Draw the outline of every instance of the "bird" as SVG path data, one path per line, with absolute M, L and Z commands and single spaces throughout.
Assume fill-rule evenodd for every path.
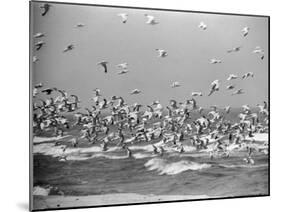
M 34 63 L 38 61 L 40 60 L 36 57 L 38 56 L 33 56 L 32 61 Z
M 64 53 L 70 51 L 74 49 L 74 45 L 72 44 L 68 45 L 63 51 Z
M 254 77 L 254 73 L 252 72 L 249 72 L 245 73 L 242 77 L 242 79 L 245 79 L 249 77 Z
M 151 15 L 145 14 L 146 18 L 147 16 L 147 20 L 146 24 L 153 25 L 160 23 L 159 22 L 155 20 L 155 17 Z
M 127 69 L 128 67 L 128 63 L 122 63 L 117 65 L 118 68 Z
M 158 53 L 158 57 L 162 57 L 163 58 L 167 56 L 168 56 L 168 55 L 167 51 L 166 51 L 162 49 L 156 49 L 156 50 Z
M 39 42 L 35 43 L 35 46 L 37 51 L 41 49 L 44 44 L 45 46 L 45 42 L 43 41 L 37 41 Z
M 173 88 L 180 87 L 180 83 L 176 81 L 172 83 L 171 87 Z
M 213 59 L 210 60 L 210 63 L 213 64 L 218 64 L 222 62 L 221 60 L 213 58 Z
M 116 15 L 120 17 L 121 17 L 122 21 L 122 23 L 126 24 L 125 23 L 127 22 L 128 18 L 128 14 L 126 13 L 120 13 Z
M 258 46 L 257 45 L 253 51 L 253 53 L 258 54 L 262 57 L 259 58 L 262 60 L 264 59 L 264 50 L 260 47 Z
M 50 9 L 51 5 L 47 3 L 45 3 L 39 7 L 44 10 L 43 11 L 41 14 L 43 16 L 45 16 L 48 12 Z
M 133 94 L 137 94 L 141 93 L 141 91 L 137 89 L 133 89 L 135 90 L 132 90 L 130 94 L 133 95 Z
M 32 37 L 37 38 L 41 38 L 45 36 L 45 34 L 40 32 L 37 33 L 33 35 L 35 36 Z
M 244 38 L 245 37 L 248 35 L 250 28 L 246 26 L 247 27 L 245 27 L 241 30 L 243 34 Z
M 77 26 L 75 27 L 80 28 L 85 26 L 85 24 L 83 23 L 79 23 L 75 25 Z
M 198 26 L 198 28 L 203 29 L 201 30 L 206 30 L 207 29 L 207 25 L 203 22 L 200 22 Z
M 47 88 L 45 89 L 40 92 L 45 93 L 48 95 L 50 95 L 54 90 L 55 92 L 56 88 Z
M 233 85 L 230 85 L 226 86 L 227 91 L 228 90 L 231 90 L 235 88 L 235 86 Z
M 235 91 L 231 94 L 234 95 L 244 94 L 244 93 L 243 89 L 239 89 Z
M 214 80 L 211 84 L 211 88 L 209 93 L 208 96 L 212 95 L 214 92 L 219 90 L 219 80 Z
M 38 88 L 42 88 L 43 86 L 43 84 L 41 82 L 37 84 L 33 87 Z
M 202 92 L 193 92 L 192 91 L 191 96 L 195 96 L 193 97 L 198 96 L 203 96 Z
M 235 79 L 239 78 L 238 77 L 237 75 L 232 74 L 231 73 L 227 79 L 229 81 Z
M 241 50 L 239 49 L 243 48 L 240 46 L 239 47 L 235 47 L 231 49 L 227 50 L 227 53 L 237 52 Z
M 129 72 L 127 69 L 124 69 L 118 72 L 119 75 L 125 74 Z
M 224 109 L 226 113 L 229 113 L 231 108 L 230 106 L 226 106 Z
M 97 65 L 101 65 L 104 69 L 104 72 L 107 73 L 108 72 L 107 67 L 108 62 L 106 61 L 102 61 L 98 63 L 97 64 Z

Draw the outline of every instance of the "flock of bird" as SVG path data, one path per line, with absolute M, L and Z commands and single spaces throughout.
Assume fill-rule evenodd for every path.
M 216 106 L 206 109 L 198 106 L 196 99 L 204 95 L 201 91 L 195 91 L 191 93 L 191 97 L 182 102 L 178 102 L 172 99 L 165 108 L 157 99 L 147 106 L 136 103 L 130 105 L 120 96 L 104 97 L 99 87 L 93 90 L 92 104 L 91 108 L 81 108 L 79 97 L 73 94 L 69 95 L 66 91 L 58 88 L 46 88 L 41 82 L 33 87 L 33 130 L 35 135 L 39 135 L 45 132 L 49 132 L 58 136 L 62 136 L 73 130 L 79 131 L 70 142 L 73 149 L 83 143 L 100 145 L 103 151 L 107 151 L 109 145 L 117 146 L 126 151 L 128 156 L 132 158 L 133 154 L 130 145 L 134 144 L 151 143 L 154 154 L 161 156 L 171 147 L 181 153 L 185 151 L 184 144 L 189 143 L 199 151 L 212 147 L 209 157 L 229 157 L 229 145 L 235 145 L 239 148 L 246 145 L 248 153 L 244 159 L 247 163 L 254 164 L 252 156 L 255 151 L 263 151 L 266 155 L 268 151 L 252 148 L 248 143 L 253 141 L 254 133 L 267 132 L 269 119 L 268 105 L 266 101 L 258 105 L 259 112 L 247 105 L 242 105 L 236 121 L 230 119 L 231 107 L 227 106 L 221 109 Z M 255 77 L 253 72 L 249 72 L 241 76 L 230 74 L 226 81 L 231 82 L 239 79 L 244 80 Z M 220 80 L 216 79 L 210 85 L 209 91 L 205 96 L 210 96 L 220 91 Z M 117 64 L 118 74 L 126 74 L 128 70 L 128 62 Z M 234 90 L 231 95 L 238 95 L 243 94 L 244 90 L 240 88 L 235 91 L 235 84 L 226 85 L 226 90 Z M 46 3 L 40 6 L 42 17 L 48 14 L 52 5 Z M 145 14 L 147 19 L 146 24 L 155 25 L 161 23 L 153 16 Z M 264 58 L 264 50 L 257 46 L 252 52 L 259 55 L 262 61 Z M 129 15 L 121 12 L 118 16 L 123 24 L 127 23 Z M 168 56 L 168 52 L 163 49 L 155 49 L 161 59 Z M 97 65 L 103 67 L 104 73 L 108 73 L 108 61 L 100 61 Z M 42 40 L 35 43 L 35 48 L 38 52 L 46 43 Z M 74 50 L 74 45 L 70 44 L 61 52 L 65 53 Z M 200 22 L 198 28 L 205 31 L 209 27 L 204 22 Z M 249 34 L 250 28 L 245 26 L 241 31 L 244 37 Z M 241 46 L 227 50 L 227 53 L 240 52 Z M 45 34 L 40 32 L 33 35 L 34 39 L 44 38 Z M 212 58 L 209 64 L 220 64 L 223 60 Z M 136 95 L 142 92 L 138 89 L 133 89 L 129 94 Z M 178 82 L 172 82 L 171 87 L 176 88 L 182 85 Z M 163 145 L 157 146 L 153 145 L 156 140 L 161 140 Z M 75 27 L 85 27 L 84 23 L 78 23 Z M 40 61 L 37 57 L 33 56 L 33 63 Z M 71 120 L 75 116 L 75 121 Z

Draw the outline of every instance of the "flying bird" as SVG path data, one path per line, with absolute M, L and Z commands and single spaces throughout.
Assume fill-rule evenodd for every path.
M 163 58 L 167 56 L 168 56 L 168 55 L 167 51 L 166 51 L 162 49 L 156 49 L 156 50 L 158 53 L 158 57 L 162 57 Z
M 193 92 L 192 91 L 191 96 L 195 96 L 193 97 L 198 96 L 203 96 L 202 92 Z
M 122 23 L 126 24 L 125 23 L 127 22 L 128 18 L 128 14 L 126 13 L 120 13 L 116 15 L 120 17 L 121 17 L 122 21 Z
M 238 89 L 238 90 L 233 92 L 232 95 L 235 95 L 244 94 L 244 93 L 243 89 Z
M 233 85 L 229 85 L 225 88 L 228 90 L 231 90 L 235 88 L 235 86 Z
M 44 44 L 45 46 L 45 42 L 43 41 L 37 41 L 39 42 L 35 43 L 35 46 L 37 51 L 41 49 Z
M 119 75 L 128 73 L 129 71 L 126 69 L 124 69 L 118 72 Z
M 108 62 L 106 61 L 102 61 L 98 63 L 97 64 L 97 65 L 101 65 L 104 69 L 104 72 L 107 73 L 108 72 L 107 67 Z
M 242 77 L 242 79 L 247 79 L 245 78 L 252 77 L 253 78 L 254 77 L 254 73 L 252 72 L 247 72 L 249 73 L 245 73 Z
M 210 60 L 210 63 L 213 64 L 217 64 L 223 62 L 221 60 L 213 58 L 213 59 Z
M 201 23 L 198 25 L 198 29 L 199 28 L 203 30 L 206 30 L 207 29 L 207 25 L 203 22 L 199 22 Z
M 37 38 L 41 38 L 45 36 L 45 34 L 40 32 L 33 35 L 35 36 L 32 37 Z
M 226 113 L 229 113 L 231 108 L 230 106 L 226 106 L 224 109 Z
M 40 60 L 36 57 L 38 56 L 33 56 L 32 60 L 33 62 L 34 63 Z
M 42 88 L 43 86 L 43 84 L 41 82 L 37 84 L 33 87 L 38 88 Z
M 83 23 L 79 23 L 75 25 L 77 26 L 75 27 L 80 28 L 85 26 L 85 24 Z
M 240 45 L 239 47 L 235 47 L 231 49 L 227 50 L 227 53 L 237 52 L 241 50 L 242 47 Z
M 40 92 L 45 93 L 47 94 L 45 95 L 49 95 L 54 91 L 56 91 L 56 88 L 47 88 L 45 89 Z
M 68 45 L 63 51 L 64 53 L 70 51 L 74 49 L 74 45 L 72 44 Z
M 146 24 L 153 25 L 160 23 L 159 22 L 155 20 L 155 17 L 151 15 L 145 14 L 146 18 L 147 16 L 147 20 Z
M 39 7 L 44 11 L 40 14 L 43 16 L 45 16 L 48 12 L 50 9 L 51 5 L 47 3 L 45 3 Z
M 260 55 L 260 59 L 263 60 L 264 58 L 264 51 L 265 50 L 261 49 L 262 48 L 258 46 L 254 48 L 256 49 L 253 50 L 253 53 Z
M 214 92 L 219 90 L 219 80 L 214 80 L 211 84 L 211 88 L 209 93 L 208 96 L 212 95 Z
M 235 79 L 239 78 L 238 77 L 237 75 L 232 74 L 231 73 L 227 79 L 229 81 Z
M 246 26 L 247 27 L 245 27 L 241 30 L 243 34 L 244 38 L 245 37 L 248 35 L 250 28 Z
M 137 94 L 141 93 L 141 91 L 137 89 L 133 89 L 135 90 L 132 90 L 130 94 L 133 95 L 133 94 Z
M 128 63 L 122 63 L 117 65 L 118 68 L 127 69 L 128 67 Z
M 173 88 L 180 87 L 180 83 L 176 81 L 172 83 L 171 87 Z

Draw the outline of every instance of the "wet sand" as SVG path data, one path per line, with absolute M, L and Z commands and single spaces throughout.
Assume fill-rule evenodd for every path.
M 187 200 L 195 199 L 218 198 L 216 197 L 210 197 L 206 195 L 143 195 L 131 193 L 119 193 L 117 194 L 91 195 L 87 196 L 34 196 L 34 210 L 43 209 L 65 208 L 70 207 L 93 206 L 113 205 L 120 204 L 124 204 L 131 203 L 129 204 L 139 203 L 143 203 L 163 201 Z

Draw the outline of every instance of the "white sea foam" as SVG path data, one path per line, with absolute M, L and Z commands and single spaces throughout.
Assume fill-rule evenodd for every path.
M 33 189 L 33 195 L 36 196 L 48 196 L 51 190 L 51 186 L 50 188 L 44 188 L 39 186 L 35 186 Z
M 70 135 L 65 135 L 67 136 L 63 136 L 49 137 L 39 137 L 35 136 L 33 139 L 33 143 L 37 144 L 38 143 L 42 143 L 47 142 L 54 141 L 54 142 L 65 138 L 68 137 L 70 137 Z
M 168 175 L 175 175 L 181 173 L 185 171 L 191 170 L 196 171 L 194 170 L 199 170 L 207 168 L 210 168 L 211 166 L 210 164 L 202 163 L 202 164 L 185 160 L 183 160 L 176 162 L 172 162 L 170 163 L 165 160 L 166 159 L 157 158 L 153 158 L 146 162 L 144 166 L 150 171 L 154 170 L 158 172 L 160 176 L 165 174 Z

